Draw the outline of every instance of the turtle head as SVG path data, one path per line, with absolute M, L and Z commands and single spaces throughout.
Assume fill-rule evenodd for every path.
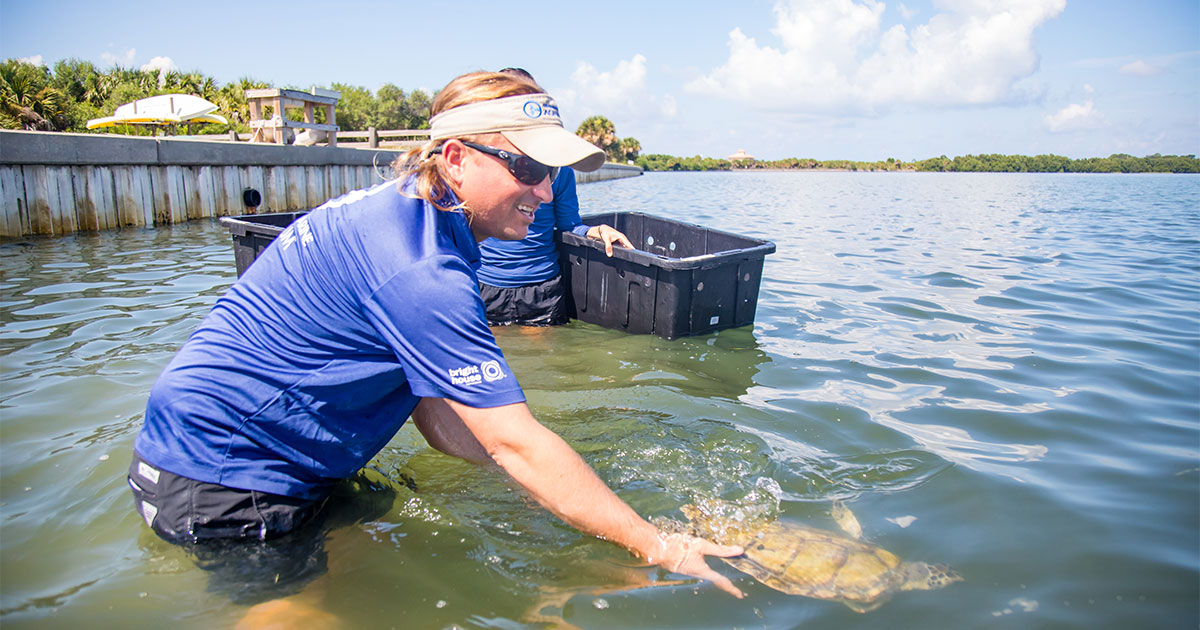
M 903 590 L 931 590 L 941 588 L 955 582 L 962 581 L 963 577 L 947 565 L 939 564 L 932 564 L 921 562 L 913 562 L 904 564 L 904 583 L 899 587 Z
M 711 537 L 715 535 L 717 527 L 712 517 L 698 506 L 693 504 L 687 504 L 680 507 L 680 511 L 687 519 L 692 529 L 692 533 L 705 537 Z
M 698 502 L 681 506 L 680 511 L 689 521 L 696 535 L 723 544 L 734 544 L 743 545 L 754 539 L 766 524 L 749 518 L 733 506 L 725 506 L 715 503 Z
M 680 507 L 681 513 L 688 519 L 693 522 L 697 522 L 703 518 L 702 512 L 700 510 L 696 505 L 691 504 L 687 504 Z

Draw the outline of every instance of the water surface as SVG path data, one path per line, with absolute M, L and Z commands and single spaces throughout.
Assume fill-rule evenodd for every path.
M 931 628 L 1196 628 L 1200 620 L 1200 180 L 1190 176 L 788 173 L 679 173 L 584 185 L 579 191 L 584 212 L 641 211 L 776 242 L 777 252 L 767 257 L 756 325 L 671 342 L 580 324 L 534 332 L 503 328 L 497 334 L 538 418 L 567 439 L 620 495 L 645 516 L 674 519 L 687 501 L 714 498 L 765 509 L 780 517 L 831 529 L 830 503 L 842 499 L 855 511 L 869 539 L 906 558 L 949 563 L 966 579 L 943 590 L 902 593 L 875 612 L 860 615 L 837 603 L 784 595 L 716 562 L 748 595 L 738 602 L 703 584 L 637 566 L 625 552 L 577 533 L 537 508 L 495 475 L 434 452 L 407 425 L 371 465 L 354 501 L 373 507 L 329 536 L 329 572 L 310 587 L 313 600 L 355 628 L 517 628 L 569 623 L 582 628 Z M 235 276 L 228 233 L 214 221 L 180 226 L 0 243 L 0 620 L 6 628 L 172 625 L 181 628 L 227 627 L 246 610 L 207 588 L 207 577 L 182 551 L 155 538 L 134 514 L 123 476 L 152 380 Z

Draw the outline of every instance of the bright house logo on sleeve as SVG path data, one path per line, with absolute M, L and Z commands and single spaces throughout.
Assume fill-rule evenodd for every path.
M 476 385 L 484 381 L 493 382 L 505 378 L 506 374 L 498 361 L 490 360 L 477 365 L 469 365 L 458 368 L 454 368 L 447 370 L 453 385 L 460 386 Z
M 480 366 L 483 377 L 486 381 L 493 382 L 505 378 L 505 374 L 501 367 L 499 362 L 494 360 L 490 360 L 482 363 Z

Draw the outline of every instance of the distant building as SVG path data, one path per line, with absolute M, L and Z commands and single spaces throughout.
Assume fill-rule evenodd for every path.
M 737 152 L 727 157 L 728 160 L 735 162 L 751 162 L 755 161 L 755 157 L 746 153 L 744 149 L 739 149 Z

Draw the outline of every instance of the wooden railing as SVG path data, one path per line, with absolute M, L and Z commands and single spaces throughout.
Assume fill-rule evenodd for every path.
M 429 140 L 430 133 L 429 129 L 415 130 L 378 130 L 373 127 L 363 131 L 337 131 L 336 136 L 338 146 L 392 149 L 406 149 L 422 145 Z M 233 141 L 248 142 L 253 134 L 230 131 L 228 134 L 189 135 L 172 136 L 177 139 L 216 141 Z
M 314 89 L 314 93 L 288 89 L 269 88 L 246 90 L 250 117 L 248 123 L 257 141 L 284 144 L 288 143 L 289 129 L 303 129 L 309 132 L 336 132 L 335 106 L 340 96 L 336 91 Z M 288 118 L 283 114 L 287 108 L 302 108 L 304 112 L 304 121 L 295 121 Z M 326 123 L 316 123 L 315 113 L 319 108 L 324 115 Z M 273 116 L 269 118 L 264 117 L 267 108 L 271 109 Z M 328 144 L 336 147 L 337 137 L 333 137 Z
M 344 140 L 359 139 L 359 143 L 349 142 L 346 146 L 364 145 L 370 148 L 410 148 L 423 145 L 430 139 L 430 133 L 429 129 L 419 130 L 377 130 L 373 126 L 365 131 L 337 131 L 337 139 L 340 145 Z

